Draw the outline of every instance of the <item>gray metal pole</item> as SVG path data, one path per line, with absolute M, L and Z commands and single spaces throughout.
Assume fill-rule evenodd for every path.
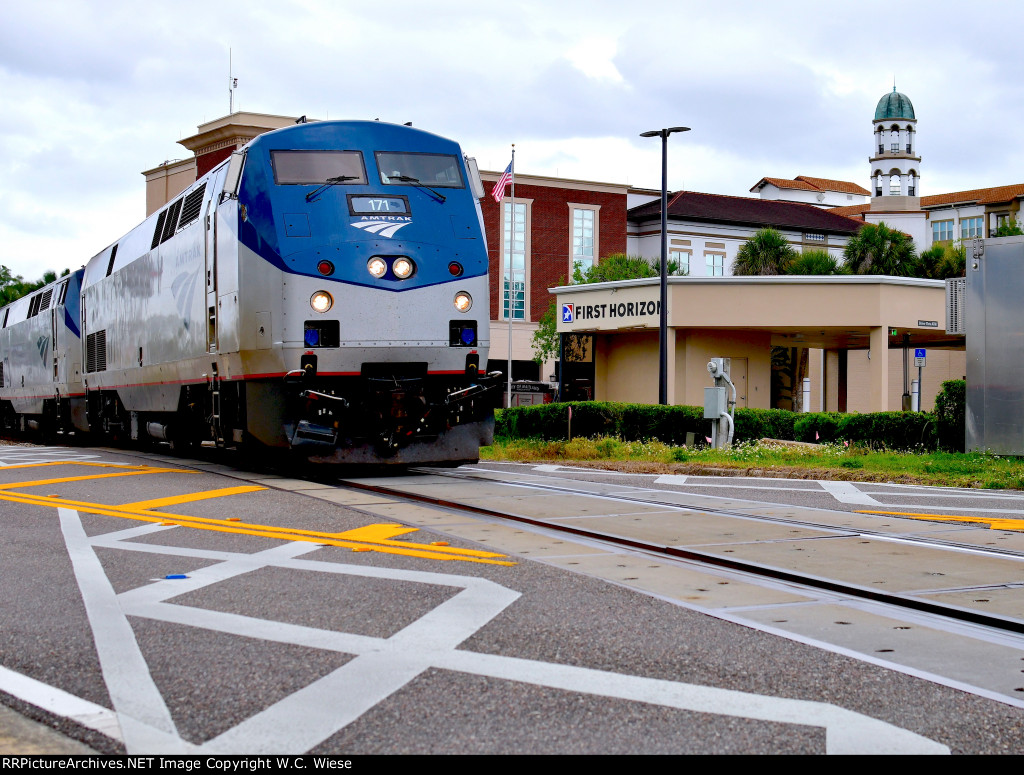
M 659 404 L 668 405 L 667 376 L 667 265 L 668 242 L 667 229 L 667 141 L 670 133 L 690 131 L 688 127 L 670 127 L 641 133 L 640 137 L 649 137 L 660 136 L 662 141 L 662 185 L 661 208 L 661 250 L 659 330 Z

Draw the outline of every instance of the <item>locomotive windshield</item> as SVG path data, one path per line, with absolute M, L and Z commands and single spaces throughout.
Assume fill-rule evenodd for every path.
M 313 184 L 336 183 L 363 184 L 367 183 L 362 154 L 357 151 L 333 151 L 277 150 L 270 153 L 276 183 L 280 185 L 295 184 Z
M 382 183 L 389 185 L 404 185 L 412 183 L 435 187 L 465 188 L 457 156 L 448 155 L 417 153 L 385 152 L 378 151 L 376 157 Z

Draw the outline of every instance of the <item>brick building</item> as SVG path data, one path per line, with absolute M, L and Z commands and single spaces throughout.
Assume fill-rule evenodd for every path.
M 553 300 L 548 290 L 572 279 L 574 265 L 578 263 L 585 268 L 608 254 L 627 252 L 627 211 L 635 196 L 629 186 L 528 175 L 516 175 L 514 198 L 510 187 L 500 204 L 494 201 L 492 193 L 501 172 L 481 172 L 486 194 L 481 203 L 490 260 L 491 282 L 491 345 L 489 368 L 506 371 L 509 354 L 509 331 L 510 335 L 513 379 L 549 379 L 554 364 L 541 368 L 533 362 L 532 338 L 538 322 Z

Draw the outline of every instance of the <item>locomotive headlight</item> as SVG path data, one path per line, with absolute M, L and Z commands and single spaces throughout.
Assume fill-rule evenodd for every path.
M 333 304 L 333 298 L 327 291 L 317 291 L 311 298 L 310 303 L 313 310 L 319 313 L 324 313 L 330 310 Z
M 373 277 L 378 278 L 383 277 L 387 271 L 387 264 L 381 257 L 373 257 L 368 262 L 367 266 L 368 270 Z
M 392 265 L 392 269 L 396 277 L 400 279 L 406 279 L 413 274 L 415 267 L 413 263 L 410 259 L 402 257 L 397 259 Z
M 454 296 L 454 305 L 457 310 L 464 313 L 469 311 L 472 306 L 472 298 L 467 292 L 461 291 Z

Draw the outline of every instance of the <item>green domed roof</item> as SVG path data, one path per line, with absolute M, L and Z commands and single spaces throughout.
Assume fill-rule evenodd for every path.
M 907 96 L 898 92 L 894 88 L 893 92 L 884 95 L 877 104 L 874 120 L 898 119 L 905 119 L 916 120 L 913 105 Z

